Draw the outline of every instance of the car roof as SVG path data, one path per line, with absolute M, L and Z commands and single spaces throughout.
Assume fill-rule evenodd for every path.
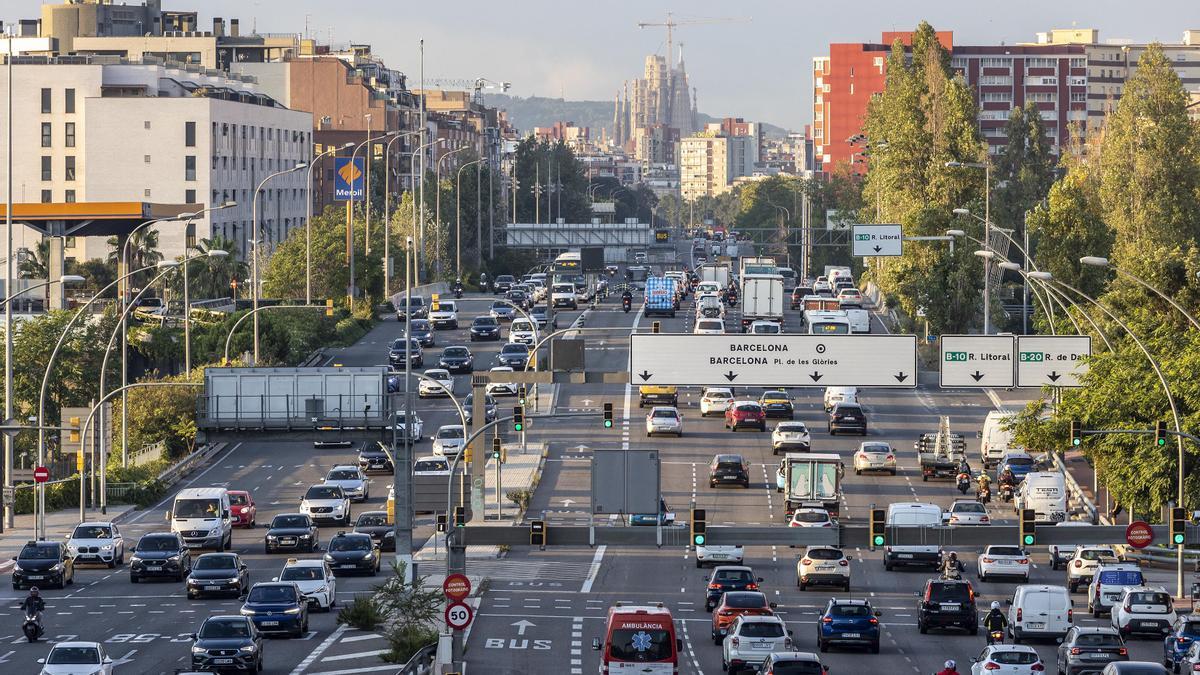
M 340 470 L 356 470 L 359 468 L 355 465 L 342 464 L 338 465 L 334 465 L 329 471 Z
M 415 461 L 419 462 L 426 461 L 434 461 L 438 460 L 443 461 L 447 461 L 446 457 L 439 455 L 430 455 L 426 456 L 417 457 Z
M 370 538 L 370 535 L 363 533 L 356 532 L 350 531 L 341 531 L 335 534 L 333 538 L 364 538 L 362 537 Z
M 720 571 L 740 571 L 753 572 L 752 567 L 741 565 L 721 565 L 723 566 L 718 566 L 713 569 L 713 574 L 714 574 Z
M 988 647 L 992 652 L 1003 651 L 1031 653 L 1037 654 L 1037 651 L 1033 648 L 1027 645 L 1013 644 L 996 644 Z
M 783 623 L 782 618 L 772 615 L 754 615 L 742 614 L 736 618 L 744 623 Z M 727 596 L 729 594 L 739 593 L 740 592 L 727 592 Z
M 739 454 L 729 453 L 727 454 L 718 454 L 714 456 L 714 461 L 722 462 L 727 461 L 731 462 L 734 461 L 745 461 L 743 455 Z
M 74 648 L 101 648 L 101 644 L 98 642 L 76 641 L 72 641 L 70 642 L 60 642 L 52 645 L 52 649 L 63 648 L 69 649 Z
M 774 663 L 806 661 L 820 663 L 820 658 L 816 653 L 800 651 L 802 652 L 776 652 L 772 653 L 771 657 Z
M 1119 635 L 1118 631 L 1110 626 L 1091 626 L 1075 625 L 1074 627 L 1079 634 L 1104 634 Z
M 382 510 L 375 511 L 368 511 L 360 512 L 358 516 L 375 515 L 387 515 L 387 512 Z
M 114 524 L 110 521 L 86 521 L 78 524 L 77 527 L 82 526 L 111 526 Z
M 309 567 L 324 568 L 324 561 L 319 559 L 288 559 L 284 565 L 285 568 L 292 567 Z
M 830 605 L 846 605 L 865 606 L 869 606 L 869 602 L 864 599 L 838 598 L 831 598 L 829 602 Z

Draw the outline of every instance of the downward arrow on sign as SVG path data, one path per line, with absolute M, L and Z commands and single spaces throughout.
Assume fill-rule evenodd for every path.
M 873 249 L 876 253 L 878 253 L 882 250 L 880 246 L 876 245 Z
M 907 380 L 907 376 L 906 374 L 902 372 L 898 372 L 894 377 L 899 382 L 904 382 L 906 378 Z
M 814 371 L 813 373 L 809 374 L 809 377 L 815 382 L 819 381 L 824 376 L 818 372 Z
M 985 375 L 981 373 L 978 370 L 974 373 L 970 375 L 976 382 L 979 382 L 984 376 Z
M 648 380 L 649 378 L 653 376 L 646 370 L 645 369 L 642 373 L 638 374 L 640 378 L 644 381 Z
M 724 375 L 724 376 L 728 381 L 732 382 L 737 376 L 738 375 L 731 370 Z
M 1057 380 L 1062 376 L 1055 371 L 1053 371 L 1048 374 L 1048 378 L 1053 382 L 1057 381 Z

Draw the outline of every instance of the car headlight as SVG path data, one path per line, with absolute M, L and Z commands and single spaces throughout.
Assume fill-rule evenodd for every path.
M 131 556 L 130 561 L 132 563 L 139 563 L 143 561 L 141 557 L 136 554 L 135 554 Z
M 323 557 L 324 561 L 328 563 L 331 563 L 336 562 L 331 554 L 325 554 Z
M 268 534 L 266 537 L 267 541 L 277 541 L 278 537 L 275 535 Z M 304 536 L 307 537 L 307 535 Z
M 366 553 L 362 556 L 362 560 L 367 560 L 373 558 L 374 556 L 374 551 L 370 551 Z
M 207 650 L 204 648 L 197 645 L 192 645 L 191 650 L 192 654 L 199 655 L 203 655 L 207 654 Z
M 253 653 L 257 648 L 255 645 L 251 644 L 249 645 L 243 646 L 238 650 L 245 653 Z
M 313 538 L 311 534 L 306 533 L 299 536 L 300 539 L 305 539 L 305 540 Z
M 113 545 L 111 544 L 106 544 L 101 547 L 101 550 L 105 551 L 109 551 L 113 549 Z
M 289 608 L 285 610 L 284 611 L 285 614 L 297 614 L 301 611 L 300 607 L 296 607 L 292 608 Z
M 176 563 L 180 562 L 181 558 L 181 556 L 179 555 L 175 555 L 168 558 L 166 562 Z
M 240 609 L 240 614 L 248 616 L 252 616 L 256 614 L 255 610 L 248 608 L 244 607 Z
M 65 569 L 63 563 L 59 563 L 54 565 L 51 569 L 52 572 L 61 572 Z

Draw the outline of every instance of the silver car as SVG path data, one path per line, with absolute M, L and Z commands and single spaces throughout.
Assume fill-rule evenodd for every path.
M 876 441 L 862 442 L 859 449 L 853 457 L 853 463 L 856 476 L 865 471 L 880 471 L 887 472 L 894 476 L 897 472 L 897 462 L 895 452 L 889 444 Z
M 755 668 L 774 652 L 788 652 L 792 650 L 791 631 L 787 629 L 782 619 L 775 616 L 740 615 L 734 621 L 723 642 L 723 659 L 727 672 L 736 672 L 740 669 L 750 669 Z
M 985 506 L 976 500 L 955 500 L 947 513 L 948 524 L 952 526 L 985 526 L 990 525 L 991 521 Z
M 457 456 L 462 450 L 465 444 L 465 433 L 463 425 L 444 425 L 439 428 L 433 438 L 433 454 L 448 457 Z
M 369 482 L 358 466 L 350 465 L 340 465 L 332 468 L 325 478 L 325 483 L 340 486 L 347 497 L 354 501 L 363 502 L 369 499 Z
M 656 434 L 672 434 L 682 437 L 682 419 L 676 407 L 668 406 L 655 406 L 646 417 L 646 437 Z

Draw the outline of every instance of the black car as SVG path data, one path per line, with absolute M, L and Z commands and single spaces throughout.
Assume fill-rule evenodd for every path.
M 235 670 L 258 672 L 263 669 L 263 638 L 251 619 L 243 616 L 217 615 L 206 618 L 198 633 L 192 634 L 191 665 L 193 669 L 206 671 Z
M 501 330 L 499 322 L 493 317 L 489 316 L 478 316 L 473 319 L 470 329 L 470 338 L 472 342 L 480 340 L 500 340 L 501 336 Z
M 522 310 L 527 309 L 529 305 L 529 297 L 524 291 L 516 290 L 510 290 L 505 295 L 505 299 Z
M 248 568 L 237 553 L 204 553 L 196 559 L 186 582 L 187 596 L 189 600 L 213 595 L 239 597 L 245 594 L 249 587 L 249 575 Z
M 710 487 L 715 487 L 720 484 L 737 484 L 749 488 L 749 468 L 748 464 L 742 455 L 734 454 L 719 454 L 714 457 L 710 464 L 709 477 Z
M 787 392 L 780 390 L 768 390 L 760 396 L 759 402 L 768 418 L 777 417 L 788 419 L 792 419 L 794 414 L 794 405 L 790 396 Z
M 411 358 L 411 367 L 415 368 L 419 368 L 423 366 L 423 355 L 421 346 L 419 341 L 415 339 L 407 340 L 404 338 L 400 338 L 392 342 L 389 353 L 389 364 L 392 369 L 397 370 L 403 370 L 405 367 L 405 361 L 406 357 Z
M 970 583 L 965 580 L 930 579 L 926 581 L 918 603 L 917 625 L 920 633 L 927 633 L 930 628 L 960 628 L 966 630 L 972 635 L 977 635 L 979 628 L 979 622 L 975 599 L 975 593 Z
M 192 568 L 192 559 L 190 551 L 177 533 L 155 533 L 145 535 L 140 538 L 129 561 L 130 579 L 131 583 L 137 583 L 143 579 L 157 577 L 172 578 L 180 582 L 185 580 Z
M 511 290 L 512 286 L 516 283 L 515 278 L 511 275 L 504 274 L 506 275 L 498 275 L 493 282 L 493 294 L 506 293 Z
M 489 423 L 497 420 L 497 403 L 495 399 L 491 394 L 485 395 L 485 423 Z M 473 422 L 473 393 L 467 396 L 464 403 L 464 409 L 467 426 L 470 426 Z
M 439 359 L 438 367 L 445 369 L 452 373 L 470 373 L 473 369 L 473 356 L 468 348 L 464 346 L 449 346 L 444 349 Z
M 539 330 L 544 329 L 547 325 L 548 320 L 547 315 L 547 307 L 539 305 L 535 307 L 529 312 L 531 317 L 537 324 Z M 558 326 L 557 314 L 550 323 L 551 330 L 557 330 Z
M 59 542 L 29 540 L 22 548 L 15 560 L 15 564 L 12 575 L 13 590 L 19 590 L 23 587 L 41 586 L 40 587 L 54 586 L 60 589 L 74 582 L 74 560 L 68 553 L 64 544 Z
M 412 296 L 409 303 L 406 308 L 404 297 L 399 297 L 396 301 L 397 315 L 399 320 L 404 320 L 406 312 L 413 318 L 425 318 L 428 314 L 428 305 L 423 296 Z
M 524 370 L 529 359 L 530 350 L 529 346 L 522 343 L 509 343 L 503 346 L 497 357 L 497 364 L 501 366 L 507 366 L 512 367 L 515 371 Z
M 717 566 L 713 571 L 707 585 L 705 607 L 710 613 L 719 602 L 722 595 L 729 591 L 758 591 L 762 578 L 754 576 L 753 570 L 749 567 L 743 566 Z
M 856 432 L 862 435 L 867 435 L 867 419 L 861 406 L 856 403 L 841 402 L 835 404 L 830 413 L 828 425 L 828 434 L 833 435 L 839 432 L 847 430 Z
M 359 467 L 364 473 L 379 472 L 390 474 L 394 473 L 394 466 L 389 455 L 378 442 L 366 442 L 359 451 L 357 462 Z
M 330 541 L 324 557 L 325 562 L 334 570 L 337 576 L 350 572 L 357 572 L 374 575 L 379 572 L 381 564 L 381 554 L 371 534 L 352 532 L 339 532 Z
M 358 516 L 353 532 L 369 534 L 381 551 L 395 551 L 394 529 L 392 524 L 388 523 L 387 511 L 371 511 L 362 513 Z
M 435 333 L 430 322 L 426 319 L 414 319 L 410 321 L 410 337 L 418 341 L 424 347 L 431 347 L 435 345 Z
M 308 601 L 294 582 L 261 582 L 254 585 L 248 594 L 241 610 L 242 615 L 250 617 L 258 630 L 264 633 L 285 633 L 294 638 L 303 637 L 308 629 Z
M 265 553 L 270 554 L 281 550 L 298 551 L 315 551 L 319 546 L 319 529 L 309 515 L 300 513 L 285 513 L 274 516 L 264 539 Z

